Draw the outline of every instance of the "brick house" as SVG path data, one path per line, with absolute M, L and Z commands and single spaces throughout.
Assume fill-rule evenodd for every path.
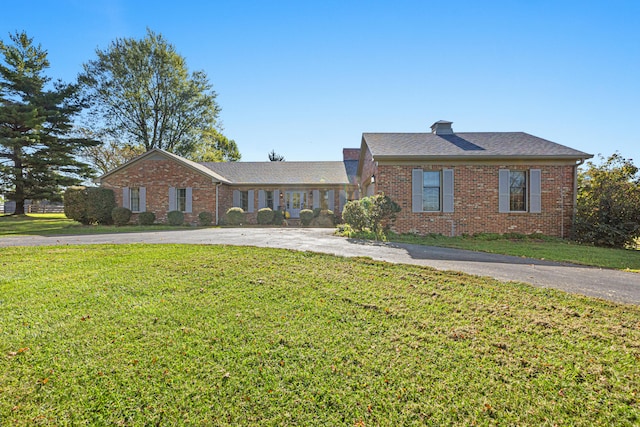
M 434 233 L 448 235 L 491 233 L 540 233 L 553 236 L 569 237 L 574 216 L 578 166 L 592 155 L 521 132 L 453 133 L 452 122 L 438 121 L 432 125 L 430 133 L 363 133 L 360 149 L 343 149 L 343 161 L 327 162 L 249 162 L 197 163 L 158 149 L 150 151 L 101 177 L 100 185 L 114 190 L 118 201 L 136 214 L 145 210 L 155 212 L 158 221 L 166 221 L 167 211 L 183 210 L 187 222 L 195 223 L 200 212 L 213 212 L 217 224 L 230 207 L 243 207 L 248 223 L 255 223 L 258 209 L 265 207 L 288 210 L 292 218 L 297 218 L 301 209 L 324 208 L 340 213 L 347 200 L 357 199 L 361 195 L 386 194 L 402 207 L 393 229 L 397 232 Z
M 364 133 L 362 137 L 357 177 L 362 193 L 368 195 L 384 193 L 401 206 L 394 228 L 395 232 L 424 234 L 431 233 L 450 235 L 488 233 L 541 233 L 546 235 L 569 237 L 575 211 L 577 176 L 577 167 L 592 155 L 522 132 L 453 133 L 452 122 L 438 121 L 432 125 L 430 133 Z
M 340 212 L 347 201 L 357 197 L 355 173 L 357 166 L 357 150 L 344 150 L 345 160 L 332 162 L 249 162 L 197 163 L 160 149 L 153 149 L 100 177 L 101 186 L 114 190 L 119 205 L 131 209 L 134 215 L 144 211 L 152 211 L 160 222 L 166 221 L 168 211 L 179 210 L 185 213 L 185 222 L 196 223 L 200 212 L 206 211 L 213 213 L 217 224 L 230 207 L 241 207 L 245 211 L 247 223 L 255 223 L 258 210 L 265 207 L 287 210 L 292 218 L 298 218 L 301 209 L 322 208 Z

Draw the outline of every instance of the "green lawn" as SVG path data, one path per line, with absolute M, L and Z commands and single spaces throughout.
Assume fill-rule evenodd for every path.
M 357 426 L 441 425 L 636 425 L 640 424 L 640 307 L 621 305 L 544 289 L 418 267 L 274 249 L 213 246 L 156 245 L 3 248 L 0 260 L 0 424 L 5 425 L 334 425 Z
M 504 236 L 495 234 L 449 237 L 438 235 L 417 236 L 413 235 L 399 235 L 391 233 L 388 237 L 388 241 L 435 246 L 446 247 L 533 258 L 595 266 L 599 267 L 640 272 L 640 251 L 632 249 L 617 249 L 598 247 L 578 243 L 568 240 L 543 236 L 535 236 L 520 235 Z M 360 238 L 373 238 L 370 233 L 348 233 L 349 237 Z
M 86 226 L 68 218 L 63 214 L 30 214 L 22 216 L 9 216 L 11 215 L 0 216 L 0 237 L 5 236 L 32 235 L 54 235 L 77 234 L 97 234 L 150 231 L 175 230 L 176 227 L 163 224 L 155 224 L 151 226 L 147 226 L 131 225 L 118 227 L 101 225 L 90 225 Z

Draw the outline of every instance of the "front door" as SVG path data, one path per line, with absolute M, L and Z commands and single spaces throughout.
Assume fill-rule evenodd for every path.
M 306 204 L 306 200 L 307 194 L 303 191 L 286 191 L 285 194 L 285 205 L 286 209 L 289 213 L 291 218 L 299 218 L 300 214 L 300 210 L 305 209 Z

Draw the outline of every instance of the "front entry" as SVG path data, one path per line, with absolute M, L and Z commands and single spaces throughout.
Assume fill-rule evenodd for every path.
M 289 213 L 291 218 L 299 218 L 300 214 L 300 210 L 305 209 L 307 200 L 307 196 L 306 192 L 302 191 L 286 191 L 284 195 L 284 200 L 286 209 Z

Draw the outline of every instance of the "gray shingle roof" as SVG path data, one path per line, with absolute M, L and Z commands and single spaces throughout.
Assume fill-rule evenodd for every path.
M 391 158 L 404 157 L 458 157 L 462 158 L 487 157 L 552 158 L 584 159 L 592 157 L 592 155 L 522 132 L 465 132 L 448 135 L 438 135 L 431 133 L 363 133 L 363 138 L 375 158 L 387 157 Z
M 285 161 L 281 162 L 232 162 L 216 163 L 208 162 L 200 164 L 225 178 L 230 184 L 338 184 L 347 185 L 349 181 L 344 163 L 340 161 L 308 162 L 294 162 Z

